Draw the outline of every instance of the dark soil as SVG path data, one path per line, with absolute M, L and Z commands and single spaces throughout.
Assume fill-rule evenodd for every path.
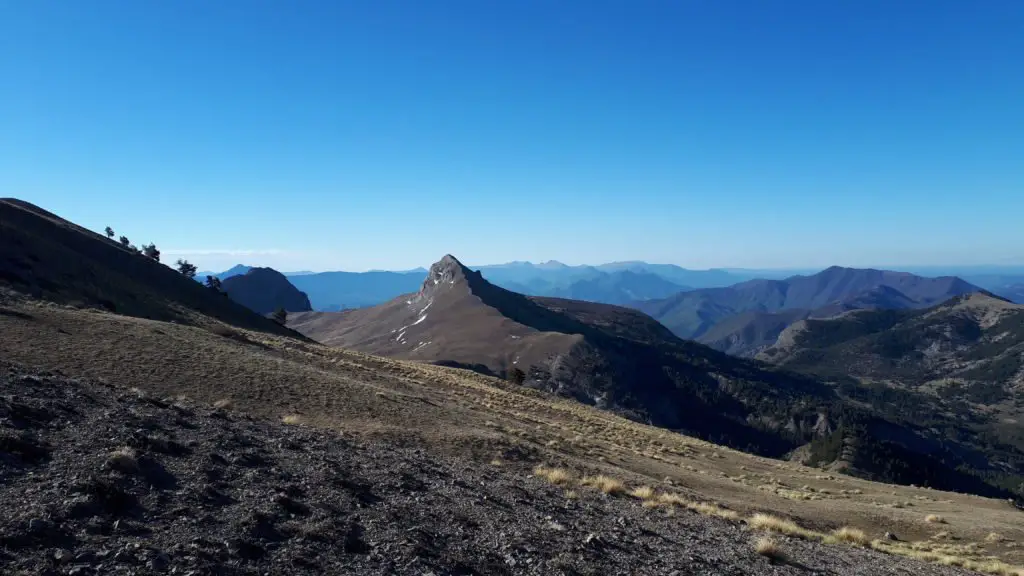
M 955 570 L 858 549 L 780 539 L 790 560 L 774 563 L 754 553 L 751 542 L 758 536 L 741 525 L 681 511 L 671 518 L 664 511 L 642 509 L 635 500 L 582 491 L 578 500 L 567 499 L 561 490 L 529 475 L 511 461 L 502 467 L 359 440 L 330 431 L 258 420 L 241 414 L 146 396 L 140 392 L 0 364 L 0 503 L 0 571 L 4 574 L 406 574 L 410 575 L 527 574 L 671 574 L 730 575 L 777 574 L 958 574 Z

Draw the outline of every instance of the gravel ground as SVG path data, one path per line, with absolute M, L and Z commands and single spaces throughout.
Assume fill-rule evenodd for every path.
M 756 535 L 742 525 L 689 512 L 644 509 L 634 500 L 581 491 L 578 499 L 567 499 L 562 490 L 527 474 L 511 453 L 502 467 L 365 441 L 314 428 L 263 421 L 230 411 L 154 398 L 126 389 L 0 364 L 0 557 L 2 574 L 343 574 L 456 575 L 479 574 L 535 575 L 618 574 L 648 575 L 857 574 L 963 574 L 960 570 L 920 563 L 867 550 L 779 538 L 789 560 L 774 562 L 753 552 Z

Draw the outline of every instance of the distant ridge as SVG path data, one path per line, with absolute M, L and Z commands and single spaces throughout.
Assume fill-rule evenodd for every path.
M 752 354 L 771 343 L 788 324 L 806 318 L 825 317 L 853 309 L 870 308 L 899 309 L 927 307 L 958 295 L 975 292 L 981 289 L 956 277 L 926 278 L 907 273 L 868 269 L 856 269 L 834 266 L 811 276 L 796 276 L 782 280 L 753 280 L 726 287 L 687 291 L 665 299 L 636 302 L 633 306 L 657 319 L 680 337 L 695 339 L 731 353 L 741 355 Z

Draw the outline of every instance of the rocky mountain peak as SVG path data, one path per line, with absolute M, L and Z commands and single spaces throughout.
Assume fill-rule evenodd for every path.
M 431 266 L 419 293 L 423 294 L 434 291 L 439 288 L 448 287 L 468 283 L 468 280 L 474 273 L 463 265 L 459 260 L 450 254 L 447 254 Z

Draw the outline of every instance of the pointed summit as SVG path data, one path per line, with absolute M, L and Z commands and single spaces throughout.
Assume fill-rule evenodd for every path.
M 467 282 L 473 272 L 464 266 L 460 261 L 450 254 L 447 254 L 431 266 L 421 289 L 421 294 L 433 290 L 438 287 L 454 285 Z

